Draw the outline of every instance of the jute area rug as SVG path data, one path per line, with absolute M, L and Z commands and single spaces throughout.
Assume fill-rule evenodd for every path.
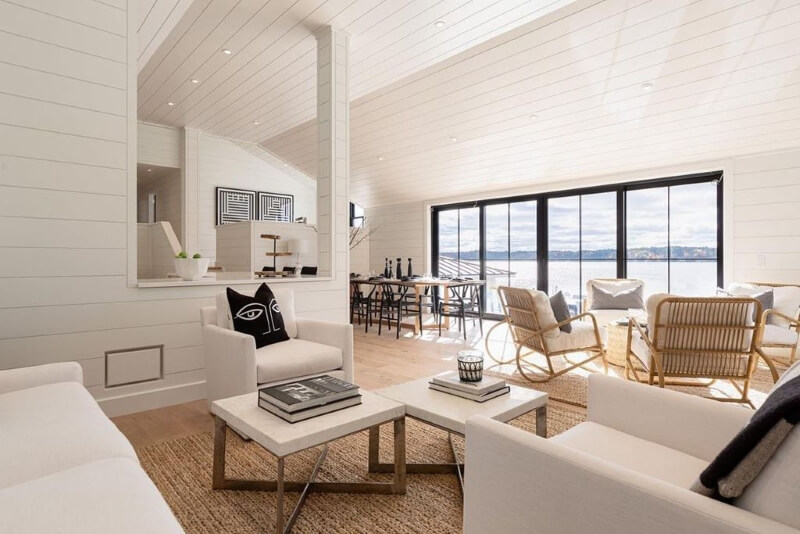
M 137 451 L 142 464 L 188 533 L 256 533 L 271 532 L 275 525 L 276 496 L 269 492 L 215 491 L 211 489 L 213 438 L 212 433 L 202 433 L 145 447 Z M 407 475 L 407 495 L 395 496 L 343 494 L 310 494 L 293 529 L 296 533 L 458 533 L 462 531 L 462 499 L 457 479 L 454 475 Z M 363 432 L 332 443 L 318 479 L 335 481 L 388 480 L 391 475 L 371 475 L 367 473 L 367 433 Z M 276 475 L 276 460 L 255 443 L 243 441 L 232 433 L 228 435 L 227 470 L 229 477 L 274 479 Z M 453 462 L 446 433 L 410 419 L 407 425 L 407 462 Z M 556 435 L 584 420 L 584 410 L 569 406 L 551 405 L 548 410 L 548 435 Z M 320 449 L 312 449 L 287 458 L 286 480 L 306 481 Z M 392 450 L 391 426 L 385 426 L 381 433 L 381 461 L 391 462 Z M 511 424 L 533 432 L 536 423 L 532 413 L 514 420 Z M 286 500 L 287 518 L 299 494 L 289 493 Z M 455 436 L 457 446 L 463 455 L 463 440 Z
M 186 531 L 190 533 L 250 533 L 271 531 L 275 523 L 275 494 L 268 492 L 215 491 L 211 487 L 213 437 L 211 433 L 201 433 L 138 449 L 141 463 L 161 492 Z M 462 499 L 457 479 L 452 475 L 408 475 L 407 495 L 401 496 L 334 494 L 310 494 L 293 531 L 299 533 L 458 533 L 462 526 Z M 487 368 L 487 374 L 505 377 L 508 382 L 548 392 L 548 436 L 559 434 L 584 420 L 587 392 L 587 372 L 578 370 L 544 383 L 532 384 L 524 379 L 512 364 Z M 363 432 L 332 443 L 318 479 L 335 481 L 388 480 L 391 475 L 371 475 L 367 473 L 367 433 Z M 274 479 L 276 475 L 276 460 L 256 444 L 244 441 L 234 434 L 228 437 L 227 465 L 228 477 Z M 446 433 L 410 419 L 407 426 L 407 462 L 453 462 Z M 286 480 L 306 481 L 319 452 L 317 448 L 289 457 L 286 463 Z M 761 404 L 772 384 L 770 373 L 763 365 L 756 372 L 751 385 L 751 399 L 756 406 Z M 675 388 L 690 394 L 709 396 L 736 396 L 736 391 L 727 382 L 718 382 L 709 387 L 689 387 Z M 392 447 L 390 427 L 386 427 L 381 434 L 381 460 L 390 463 Z M 533 433 L 536 421 L 531 413 L 510 423 Z M 286 504 L 287 518 L 297 499 L 297 493 L 288 493 Z M 622 376 L 621 368 L 609 366 L 609 375 Z M 463 440 L 455 437 L 457 447 L 463 455 Z
M 547 392 L 551 401 L 555 401 L 583 408 L 587 407 L 587 376 L 592 373 L 582 369 L 578 369 L 545 382 L 533 383 L 525 379 L 519 372 L 515 364 L 487 366 L 486 374 L 504 378 L 507 382 Z M 730 382 L 719 380 L 706 387 L 684 386 L 668 386 L 667 389 L 679 391 L 689 394 L 708 397 L 725 398 L 737 398 L 741 396 Z M 772 377 L 769 370 L 765 364 L 760 363 L 751 380 L 750 387 L 750 400 L 756 407 L 760 406 L 773 385 Z M 611 376 L 623 377 L 623 368 L 609 365 L 607 373 Z M 602 365 L 592 363 L 588 366 L 598 372 L 602 370 Z M 779 366 L 778 371 L 782 372 L 786 369 Z

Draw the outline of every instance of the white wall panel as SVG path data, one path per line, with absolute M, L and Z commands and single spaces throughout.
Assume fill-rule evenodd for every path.
M 65 3 L 46 0 L 14 0 L 0 3 L 0 14 L 28 10 L 13 36 L 0 30 L 0 110 L 0 170 L 0 369 L 63 361 L 81 361 L 87 386 L 108 413 L 114 415 L 203 397 L 204 377 L 199 307 L 211 304 L 221 286 L 171 287 L 142 289 L 135 287 L 135 255 L 136 153 L 138 144 L 141 162 L 183 169 L 198 153 L 182 154 L 182 133 L 178 130 L 145 125 L 136 144 L 136 16 L 127 12 L 137 4 L 123 0 L 71 0 Z M 347 264 L 345 248 L 331 280 L 282 284 L 294 288 L 299 315 L 342 321 L 347 319 Z M 105 352 L 164 345 L 164 380 L 108 389 L 103 388 Z M 335 215 L 337 236 L 345 238 L 347 213 L 338 203 Z M 186 198 L 186 206 L 194 205 L 194 217 L 212 215 L 197 210 L 197 198 Z M 236 165 L 219 153 L 219 168 Z M 252 291 L 256 284 L 237 287 Z

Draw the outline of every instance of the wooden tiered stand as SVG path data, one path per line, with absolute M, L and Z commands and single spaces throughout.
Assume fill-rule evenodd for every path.
M 268 239 L 273 241 L 273 252 L 266 252 L 266 257 L 272 257 L 273 261 L 273 271 L 255 271 L 254 274 L 259 277 L 281 277 L 292 273 L 286 273 L 277 271 L 276 266 L 276 258 L 283 256 L 291 256 L 292 252 L 277 252 L 277 241 L 281 239 L 281 235 L 261 234 L 261 239 Z

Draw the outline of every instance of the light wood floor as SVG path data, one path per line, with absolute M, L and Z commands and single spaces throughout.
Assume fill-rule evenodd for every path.
M 439 337 L 435 330 L 425 330 L 421 336 L 414 336 L 410 330 L 403 330 L 399 340 L 395 338 L 395 329 L 390 332 L 384 329 L 380 337 L 377 333 L 377 327 L 373 327 L 365 334 L 363 326 L 354 325 L 354 354 L 356 383 L 364 389 L 370 390 L 419 378 L 456 368 L 455 356 L 458 351 L 468 347 L 483 348 L 483 342 L 477 325 L 473 328 L 468 322 L 467 341 L 455 328 Z M 162 441 L 197 433 L 213 431 L 213 418 L 208 412 L 205 399 L 184 404 L 117 417 L 112 420 L 136 448 Z M 484 320 L 484 332 L 495 323 Z

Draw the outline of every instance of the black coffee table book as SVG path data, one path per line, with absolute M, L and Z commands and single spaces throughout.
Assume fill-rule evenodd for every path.
M 285 420 L 292 423 L 331 412 L 361 403 L 359 388 L 355 385 L 328 375 L 321 376 L 266 387 L 259 389 L 259 406 L 264 409 Z

